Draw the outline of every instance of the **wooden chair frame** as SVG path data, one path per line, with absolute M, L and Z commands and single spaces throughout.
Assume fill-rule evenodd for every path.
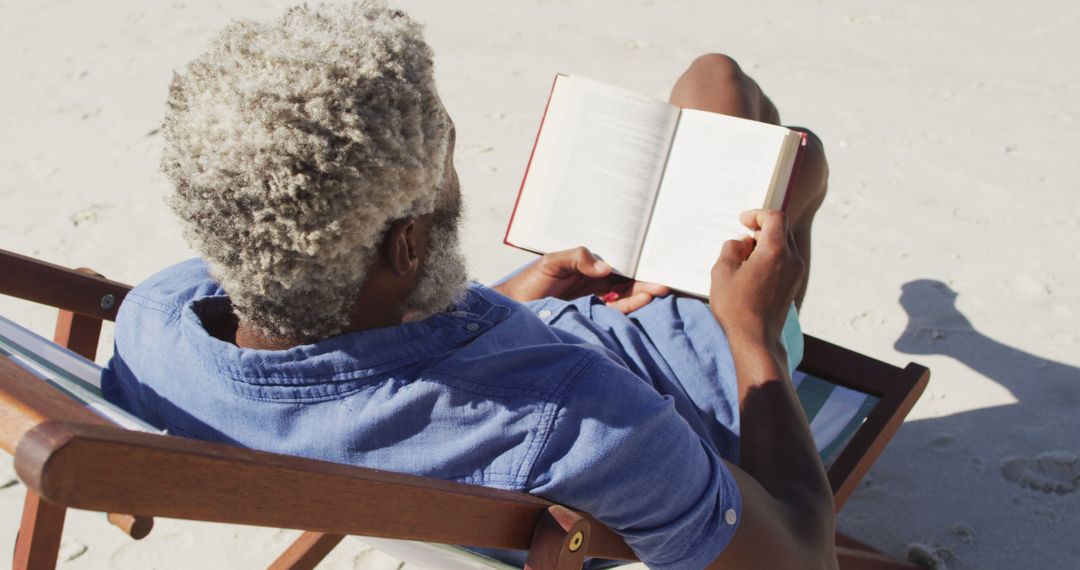
M 135 432 L 114 426 L 5 358 L 0 358 L 0 447 L 15 455 L 15 469 L 28 488 L 13 567 L 19 570 L 54 568 L 67 507 L 138 515 L 110 514 L 109 520 L 137 540 L 149 533 L 154 516 L 306 530 L 270 568 L 314 568 L 346 534 L 530 551 L 526 569 L 579 569 L 586 555 L 633 561 L 635 556 L 618 535 L 593 518 L 530 495 L 246 449 L 164 435 Z M 927 385 L 930 371 L 915 363 L 900 369 L 807 335 L 802 371 L 881 399 L 827 471 L 839 510 L 890 440 Z M 113 320 L 130 287 L 84 270 L 70 270 L 0 249 L 0 293 L 60 309 L 54 340 L 86 358 L 94 359 L 103 320 Z M 842 569 L 863 570 L 917 568 L 910 564 L 889 559 L 871 547 L 844 535 L 837 535 L 837 549 Z M 270 489 L 290 488 L 288 495 Z

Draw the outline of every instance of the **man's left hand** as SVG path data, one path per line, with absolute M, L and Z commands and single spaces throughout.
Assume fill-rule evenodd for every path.
M 547 254 L 506 281 L 492 288 L 517 301 L 525 302 L 548 297 L 555 297 L 567 300 L 588 295 L 596 295 L 605 300 L 606 304 L 626 314 L 645 306 L 655 297 L 670 294 L 670 288 L 659 284 L 640 282 L 613 274 L 612 267 L 584 247 L 571 249 Z

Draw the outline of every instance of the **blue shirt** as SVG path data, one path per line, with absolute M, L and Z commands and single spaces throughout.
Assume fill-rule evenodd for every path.
M 114 356 L 102 377 L 106 398 L 173 434 L 276 452 L 531 493 L 589 513 L 621 534 L 645 563 L 654 568 L 702 568 L 714 559 L 734 535 L 741 510 L 740 494 L 722 458 L 738 459 L 738 407 L 734 370 L 726 339 L 703 302 L 667 296 L 626 317 L 591 296 L 569 302 L 551 298 L 524 305 L 474 283 L 461 303 L 428 319 L 388 328 L 353 332 L 282 351 L 243 349 L 209 335 L 203 323 L 231 312 L 229 300 L 198 259 L 172 266 L 137 287 L 126 297 L 117 319 Z

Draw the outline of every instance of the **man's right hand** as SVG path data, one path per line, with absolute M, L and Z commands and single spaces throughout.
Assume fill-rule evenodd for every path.
M 759 210 L 744 211 L 740 216 L 740 221 L 755 233 L 753 238 L 747 236 L 740 240 L 730 240 L 723 245 L 719 258 L 713 267 L 710 295 L 710 308 L 730 339 L 749 340 L 773 347 L 778 343 L 786 316 L 800 282 L 804 269 L 804 264 L 797 250 L 784 213 L 778 210 Z
M 742 213 L 739 219 L 754 232 L 754 236 L 726 242 L 712 271 L 710 306 L 730 341 L 739 389 L 740 423 L 740 453 L 738 465 L 728 465 L 741 493 L 743 507 L 738 529 L 732 540 L 709 568 L 815 568 L 835 570 L 837 563 L 834 547 L 835 519 L 832 494 L 802 407 L 792 384 L 779 336 L 804 270 L 784 213 L 774 210 L 755 210 Z

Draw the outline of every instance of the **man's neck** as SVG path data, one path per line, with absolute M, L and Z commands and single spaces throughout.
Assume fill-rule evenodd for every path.
M 367 276 L 357 295 L 356 300 L 350 309 L 346 326 L 337 334 L 396 326 L 403 322 L 405 301 L 416 285 L 416 276 L 405 279 L 395 277 L 380 263 L 376 262 L 368 268 Z M 265 350 L 284 350 L 300 345 L 313 343 L 328 337 L 318 338 L 287 338 L 268 334 L 244 320 L 240 320 L 236 325 L 234 342 L 238 347 Z
M 255 328 L 242 323 L 237 328 L 235 336 L 235 343 L 238 347 L 242 348 L 262 350 L 284 350 L 306 343 L 298 339 L 289 339 L 281 337 L 270 336 Z
M 339 334 L 358 331 L 389 327 L 399 325 L 403 322 L 403 313 L 398 303 L 383 303 L 372 306 L 361 304 L 354 308 L 348 324 Z M 241 348 L 264 350 L 284 350 L 305 344 L 310 344 L 323 339 L 311 338 L 294 338 L 282 337 L 268 334 L 245 321 L 241 321 L 236 325 L 234 340 L 218 336 L 224 340 L 231 341 Z

